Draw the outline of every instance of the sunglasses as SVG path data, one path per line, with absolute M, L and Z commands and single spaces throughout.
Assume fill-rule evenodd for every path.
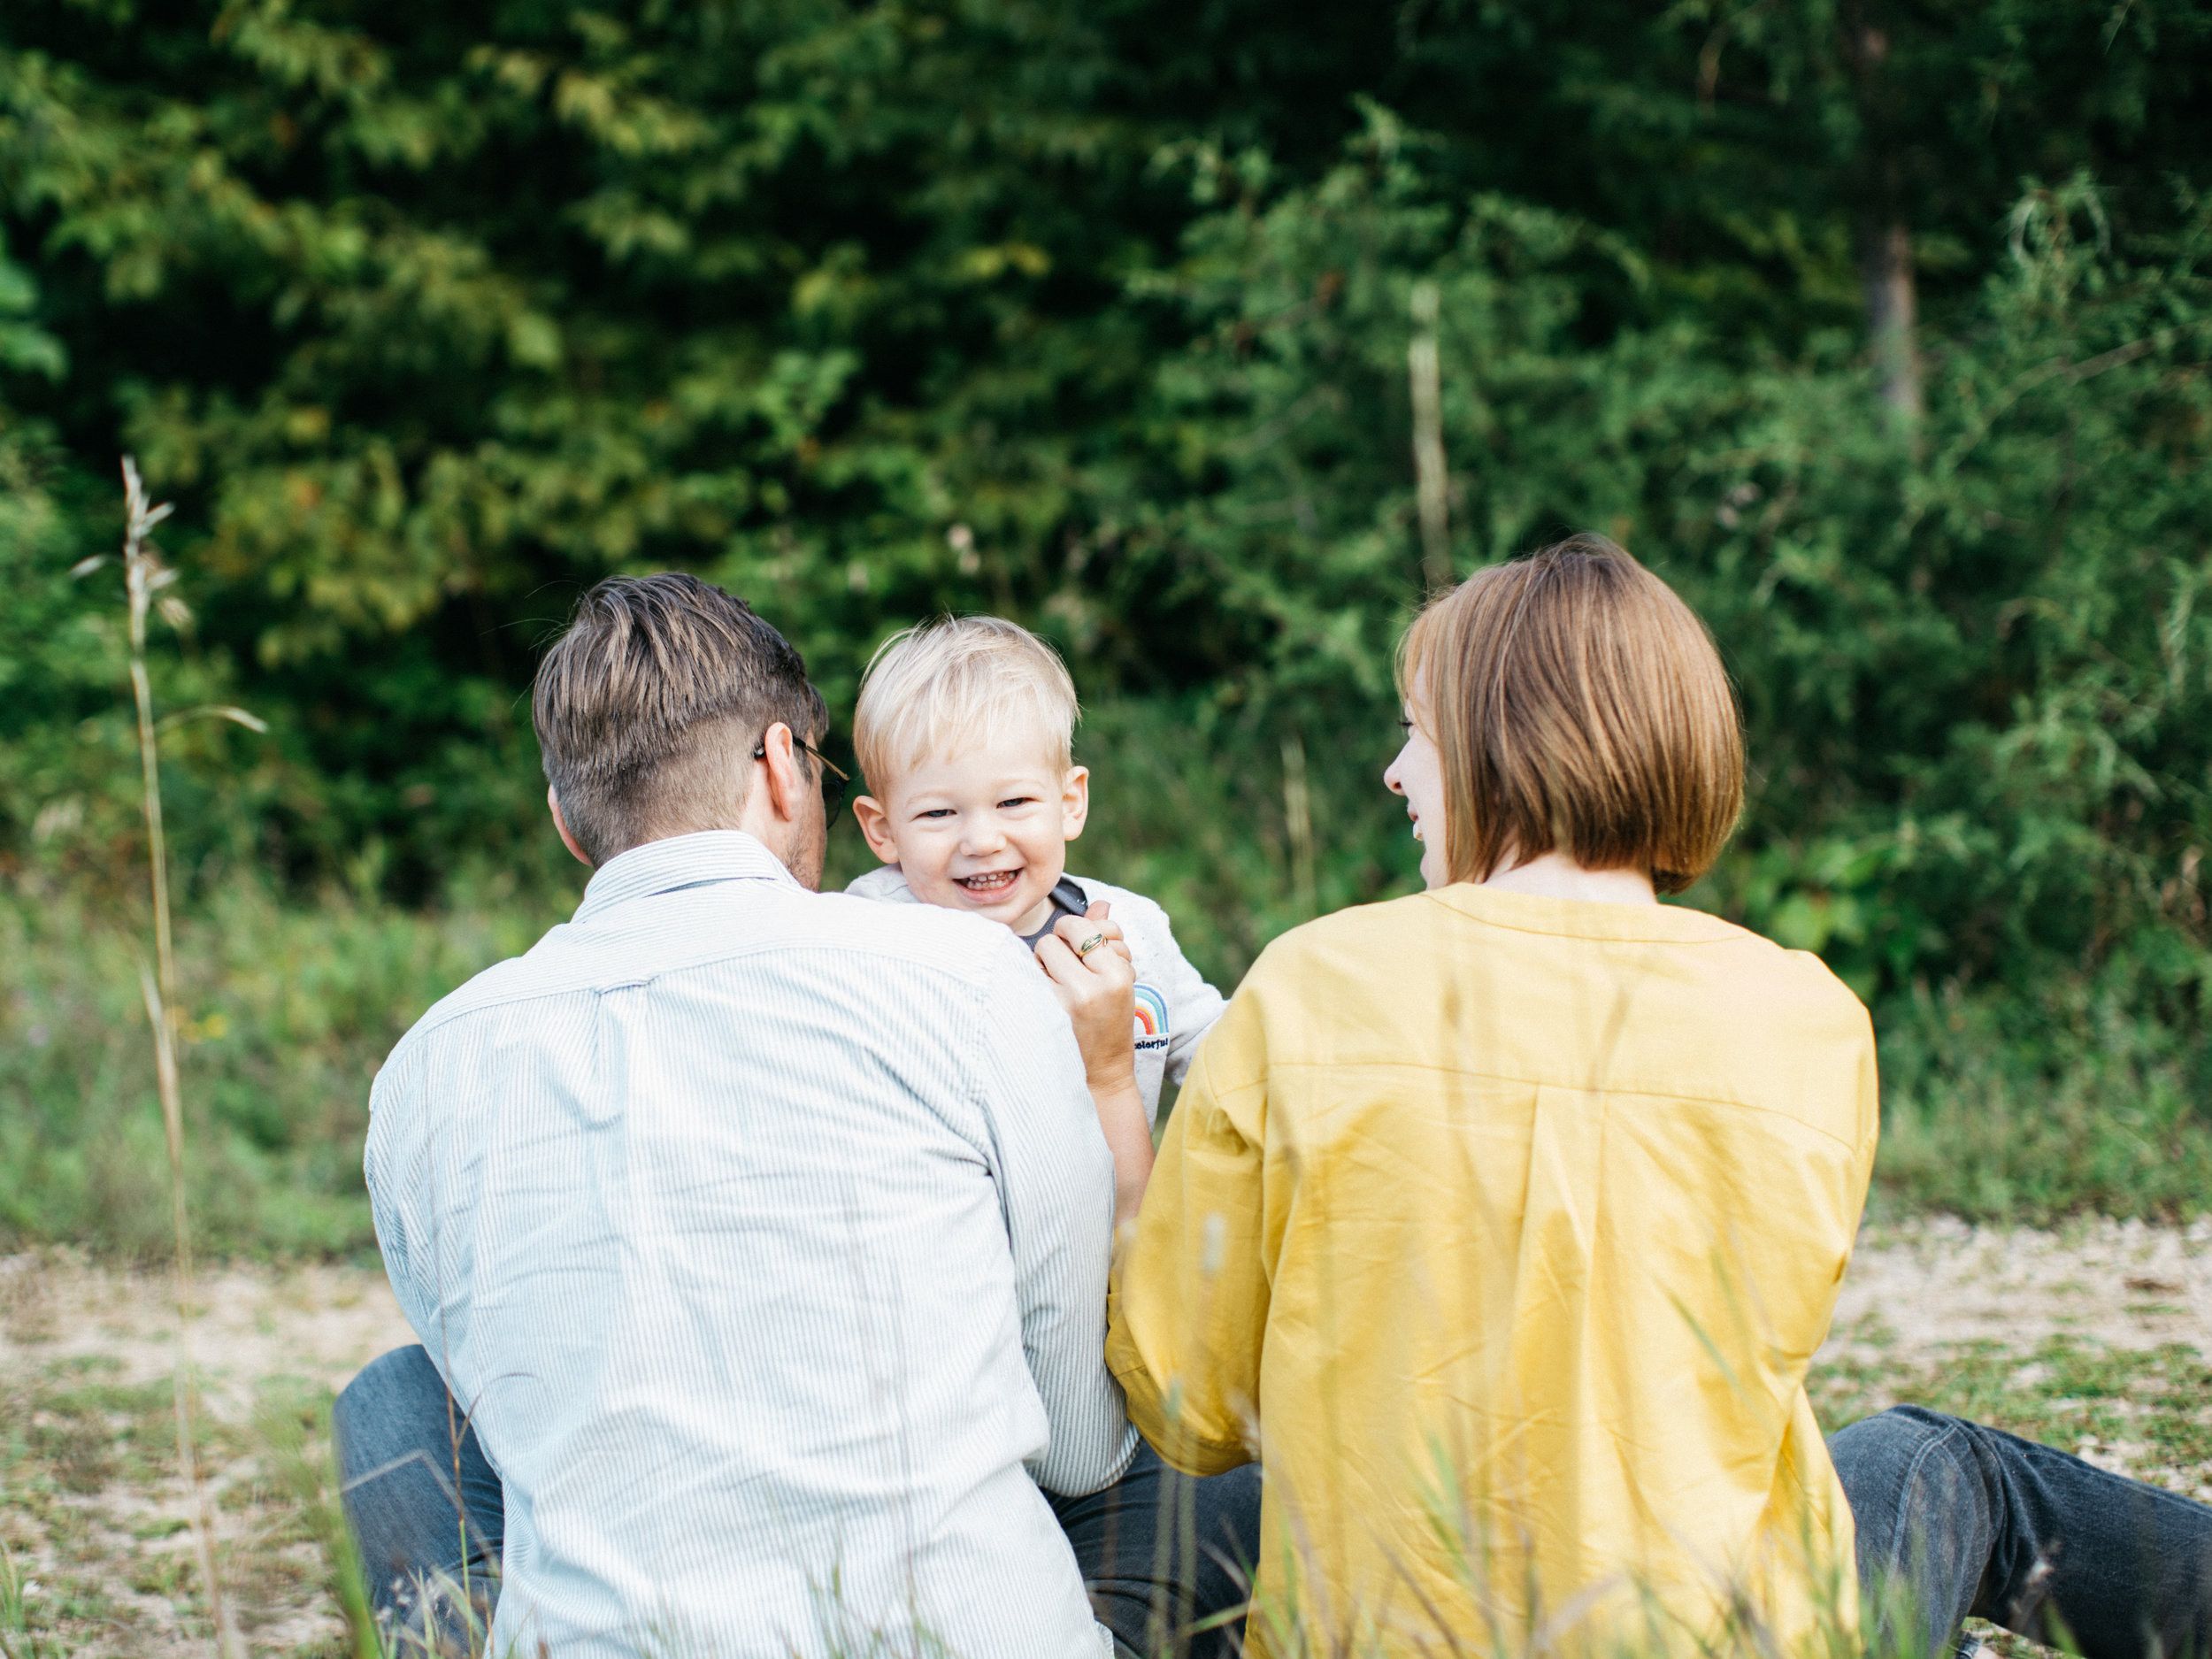
M 795 734 L 792 739 L 794 748 L 816 759 L 821 770 L 821 784 L 826 810 L 833 817 L 841 808 L 849 784 L 849 777 L 811 744 Z M 762 760 L 766 759 L 765 735 L 752 752 L 752 759 Z

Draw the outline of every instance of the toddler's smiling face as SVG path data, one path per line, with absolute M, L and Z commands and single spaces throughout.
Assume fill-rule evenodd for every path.
M 885 797 L 863 796 L 855 802 L 856 815 L 872 850 L 887 862 L 897 862 L 916 897 L 927 903 L 979 914 L 1026 934 L 1042 926 L 1050 914 L 1049 894 L 1064 872 L 1066 843 L 1079 836 L 1087 815 L 1087 769 L 1079 766 L 1062 771 L 1041 756 L 1045 745 L 1033 741 L 986 745 L 959 756 L 933 757 L 911 764 L 893 782 Z

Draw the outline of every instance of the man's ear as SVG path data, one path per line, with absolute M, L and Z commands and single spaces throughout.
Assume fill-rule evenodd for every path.
M 867 844 L 881 861 L 887 864 L 896 864 L 900 860 L 895 841 L 891 833 L 889 810 L 872 796 L 863 795 L 853 800 L 853 810 Z
M 575 858 L 588 867 L 595 867 L 593 862 L 581 847 L 565 822 L 554 788 L 549 786 L 547 801 L 554 822 L 565 845 Z
M 1072 841 L 1079 837 L 1087 823 L 1089 803 L 1087 767 L 1073 766 L 1065 774 L 1063 795 L 1064 836 L 1066 841 Z
M 780 721 L 769 726 L 762 739 L 763 756 L 754 761 L 753 786 L 746 793 L 739 826 L 774 849 L 781 846 L 780 829 L 799 820 L 804 809 L 804 793 L 809 787 L 799 770 L 789 726 Z

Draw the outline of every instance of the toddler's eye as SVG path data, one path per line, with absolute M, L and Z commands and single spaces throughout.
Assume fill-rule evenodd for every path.
M 955 815 L 951 809 L 940 808 L 925 810 L 917 814 L 918 818 L 925 819 L 941 818 L 948 818 Z
M 1024 806 L 1033 803 L 1036 797 L 1013 797 L 1000 801 L 997 804 L 998 810 L 1004 810 Z
M 1409 717 L 1402 716 L 1395 721 L 1402 730 L 1409 735 L 1414 724 Z

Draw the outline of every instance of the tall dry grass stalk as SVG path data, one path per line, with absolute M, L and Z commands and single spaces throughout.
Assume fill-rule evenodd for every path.
M 171 1187 L 179 1336 L 174 1390 L 180 1471 L 195 1506 L 197 1554 L 221 1659 L 245 1659 L 244 1649 L 218 1571 L 214 1514 L 196 1454 L 197 1407 L 192 1340 L 194 1272 L 183 1168 L 183 1121 L 174 1031 L 182 1011 L 175 995 L 175 962 L 158 767 L 160 733 L 196 717 L 226 718 L 261 733 L 265 724 L 234 706 L 211 705 L 187 710 L 157 723 L 145 653 L 148 616 L 156 611 L 180 633 L 190 625 L 190 611 L 171 588 L 177 577 L 150 542 L 150 532 L 173 512 L 172 504 L 150 505 L 133 457 L 121 462 L 126 489 L 127 523 L 122 554 L 128 620 L 129 666 L 135 705 L 155 936 L 155 965 L 140 963 L 141 987 L 154 1039 L 158 1090 L 164 1118 Z M 73 567 L 73 577 L 88 576 L 108 563 L 106 555 L 95 555 Z

